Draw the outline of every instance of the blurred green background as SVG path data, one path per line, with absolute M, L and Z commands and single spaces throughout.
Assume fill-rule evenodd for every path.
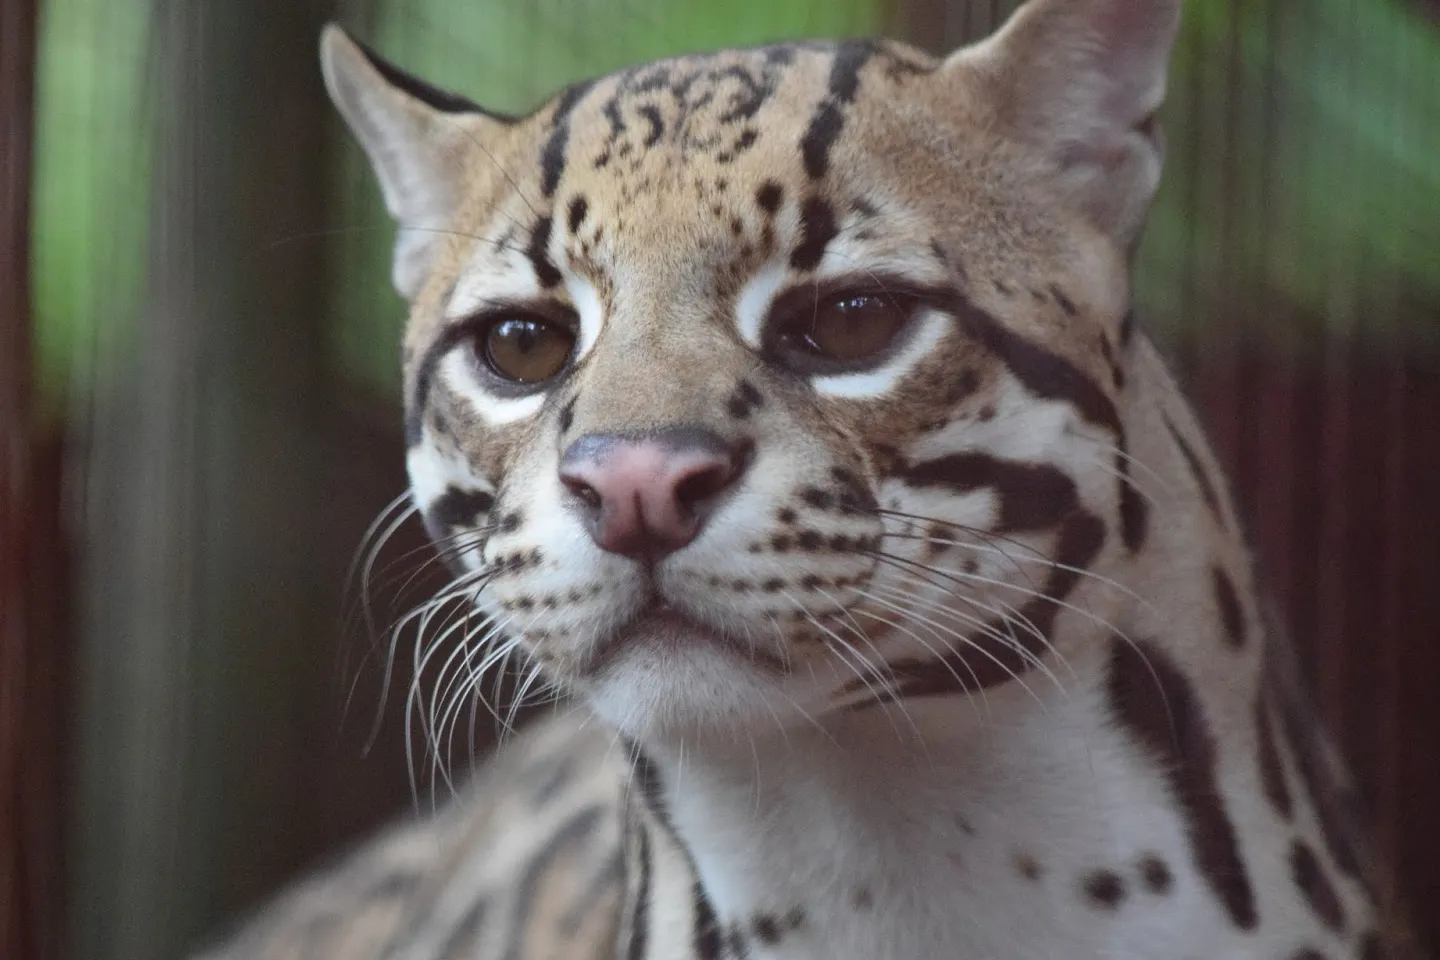
M 403 306 L 388 285 L 391 230 L 363 160 L 328 109 L 314 57 L 319 25 L 334 17 L 403 67 L 498 110 L 528 111 L 565 82 L 663 54 L 795 37 L 890 33 L 939 51 L 985 34 L 1016 5 L 995 0 L 532 0 L 357 0 L 337 4 L 287 0 L 44 0 L 39 4 L 30 246 L 33 481 L 43 599 L 31 639 L 39 703 L 28 716 L 41 771 L 20 790 L 31 816 L 24 935 L 26 956 L 174 957 L 303 868 L 410 804 L 401 717 L 382 715 L 374 748 L 365 750 L 381 683 L 366 637 L 341 609 L 346 566 L 368 522 L 403 488 L 397 345 Z M 1440 672 L 1440 506 L 1440 4 L 1425 0 L 1189 0 L 1164 120 L 1169 148 L 1166 180 L 1139 258 L 1141 316 L 1190 384 L 1246 505 L 1261 563 L 1313 668 L 1321 701 L 1371 790 L 1384 850 L 1396 860 L 1431 939 L 1440 889 L 1440 772 L 1432 757 L 1440 716 L 1429 689 Z M 423 543 L 408 527 L 387 551 L 393 559 Z

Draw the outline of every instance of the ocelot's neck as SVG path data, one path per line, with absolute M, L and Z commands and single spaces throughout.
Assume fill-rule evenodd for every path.
M 1147 344 L 1135 344 L 1121 406 L 1126 435 L 1116 446 L 1115 473 L 1130 480 L 1127 508 L 1109 507 L 1105 548 L 1066 598 L 1052 628 L 1053 656 L 1018 680 L 972 693 L 915 699 L 822 718 L 819 725 L 746 741 L 646 746 L 636 786 L 644 802 L 629 849 L 636 925 L 667 919 L 641 935 L 647 957 L 704 956 L 714 943 L 731 943 L 735 956 L 926 957 L 946 955 L 939 945 L 967 944 L 980 955 L 1043 955 L 1068 943 L 1074 956 L 1109 949 L 1106 933 L 1039 913 L 1022 930 L 1000 920 L 1016 891 L 1038 883 L 1047 873 L 1099 870 L 1094 897 L 1107 898 L 1110 880 L 1149 856 L 1150 881 L 1159 887 L 1196 861 L 1182 837 L 1191 814 L 1220 823 L 1214 862 L 1196 868 L 1238 930 L 1254 923 L 1254 891 L 1204 871 L 1234 871 L 1240 824 L 1255 819 L 1259 797 L 1240 797 L 1235 810 L 1176 810 L 1176 782 L 1165 780 L 1164 766 L 1196 761 L 1195 785 L 1221 795 L 1215 752 L 1252 738 L 1262 647 L 1243 546 L 1222 482 L 1191 416 L 1175 399 L 1167 374 Z M 1186 757 L 1171 738 L 1199 731 L 1206 739 L 1207 756 Z M 1149 757 L 1161 772 L 1136 770 Z M 1190 729 L 1165 728 L 1167 716 Z M 1205 718 L 1226 717 L 1223 730 Z

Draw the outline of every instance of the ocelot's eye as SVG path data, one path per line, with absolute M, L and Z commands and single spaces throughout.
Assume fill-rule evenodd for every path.
M 485 365 L 499 377 L 518 384 L 538 384 L 559 374 L 571 359 L 575 340 L 574 331 L 562 324 L 539 316 L 511 315 L 499 318 L 482 331 L 476 349 Z
M 860 364 L 883 352 L 907 324 L 912 314 L 912 304 L 893 296 L 876 293 L 853 293 L 826 297 L 798 307 L 782 324 L 775 341 L 776 347 L 793 361 L 814 361 L 823 366 L 833 365 L 843 367 Z

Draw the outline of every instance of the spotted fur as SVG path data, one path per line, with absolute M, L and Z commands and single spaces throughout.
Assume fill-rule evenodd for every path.
M 1298 690 L 1281 635 L 1264 617 L 1227 487 L 1190 409 L 1130 311 L 1128 261 L 1160 172 L 1156 125 L 1179 0 L 1031 0 L 995 38 L 940 60 L 882 40 L 794 44 L 669 59 L 570 87 L 530 117 L 502 118 L 405 76 L 331 27 L 322 46 L 328 88 L 369 155 L 399 232 L 393 279 L 410 303 L 404 384 L 413 500 L 457 574 L 450 596 L 470 599 L 490 625 L 446 644 L 512 644 L 575 709 L 514 740 L 443 813 L 374 842 L 285 896 L 213 957 L 561 958 L 1380 957 L 1405 952 L 1359 832 L 1350 788 Z M 600 546 L 583 494 L 560 479 L 567 456 L 602 443 L 683 435 L 734 453 L 739 479 L 708 495 L 704 528 L 687 546 L 648 563 Z M 858 288 L 904 306 L 905 323 L 883 349 L 846 363 L 788 355 L 778 325 Z M 522 313 L 573 330 L 573 353 L 559 374 L 539 385 L 509 382 L 485 365 L 484 338 L 497 318 Z

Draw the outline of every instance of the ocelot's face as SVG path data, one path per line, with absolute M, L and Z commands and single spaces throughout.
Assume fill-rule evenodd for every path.
M 650 737 L 753 732 L 889 700 L 984 688 L 1030 670 L 1048 653 L 1067 594 L 1119 536 L 1125 462 L 1115 400 L 1127 286 L 1120 241 L 1073 197 L 1048 185 L 1060 168 L 1043 148 L 1010 131 L 981 68 L 884 44 L 776 48 L 662 62 L 576 89 L 523 121 L 424 107 L 426 120 L 462 131 L 439 146 L 453 175 L 443 229 L 400 257 L 396 279 L 413 301 L 405 352 L 412 493 L 433 535 L 491 625 L 486 643 L 515 642 L 554 683 L 578 693 L 628 734 Z M 374 69 L 355 58 L 350 77 Z

